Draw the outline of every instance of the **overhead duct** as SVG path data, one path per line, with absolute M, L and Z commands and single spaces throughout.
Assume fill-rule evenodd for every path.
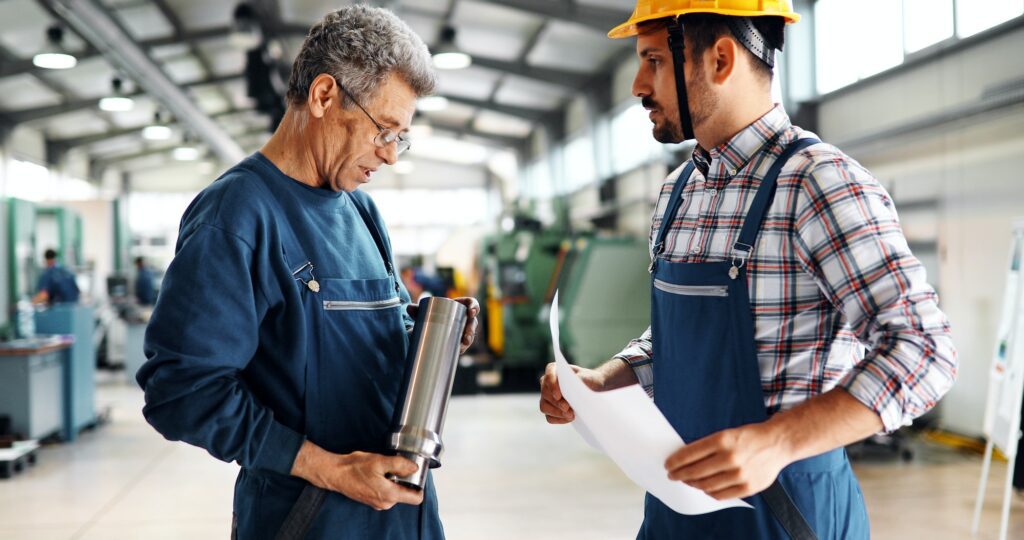
M 245 154 L 241 147 L 214 121 L 199 109 L 197 105 L 151 60 L 143 49 L 112 19 L 108 13 L 93 0 L 45 0 L 57 15 L 121 70 L 128 75 L 145 91 L 156 99 L 193 133 L 209 146 L 212 151 L 225 163 L 234 163 L 244 158 Z

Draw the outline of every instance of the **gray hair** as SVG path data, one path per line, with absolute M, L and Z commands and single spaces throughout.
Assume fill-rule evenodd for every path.
M 387 9 L 357 4 L 329 13 L 311 28 L 293 65 L 288 87 L 287 99 L 290 104 L 300 104 L 306 101 L 313 80 L 322 73 L 330 74 L 361 104 L 366 103 L 386 77 L 393 72 L 402 77 L 419 97 L 433 92 L 436 81 L 430 54 L 422 39 L 411 30 L 408 25 Z M 349 100 L 341 93 L 342 103 L 350 107 Z

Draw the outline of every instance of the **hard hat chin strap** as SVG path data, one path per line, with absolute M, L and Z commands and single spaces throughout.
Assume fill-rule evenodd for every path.
M 686 88 L 685 73 L 684 36 L 682 23 L 679 16 L 670 18 L 667 26 L 669 47 L 672 53 L 674 66 L 678 108 L 683 139 L 688 140 L 695 138 L 688 100 L 688 96 Z

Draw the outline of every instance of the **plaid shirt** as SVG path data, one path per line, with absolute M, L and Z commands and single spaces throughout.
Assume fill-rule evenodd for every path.
M 839 386 L 880 415 L 886 431 L 893 431 L 929 410 L 953 384 L 957 368 L 957 355 L 950 336 L 949 323 L 919 261 L 910 252 L 889 195 L 866 169 L 831 145 L 818 143 L 797 153 L 781 171 L 775 196 L 748 264 L 748 282 L 763 393 L 769 414 L 791 407 Z M 698 263 L 727 260 L 761 180 L 790 141 L 813 135 L 793 125 L 779 105 L 723 145 L 709 151 L 696 147 L 693 158 L 696 168 L 684 191 L 685 199 L 666 237 L 664 258 L 673 262 Z M 648 393 L 653 395 L 651 328 L 616 356 L 629 364 Z M 681 165 L 665 182 L 653 218 L 651 244 L 658 230 Z

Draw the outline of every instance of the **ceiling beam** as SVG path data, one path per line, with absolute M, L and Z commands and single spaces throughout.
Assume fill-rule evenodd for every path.
M 521 60 L 513 62 L 474 55 L 473 62 L 478 66 L 572 89 L 581 88 L 586 82 L 588 75 L 573 71 L 555 68 L 532 66 Z M 139 46 L 147 50 L 168 45 L 184 43 L 195 49 L 201 42 L 222 37 L 231 31 L 231 27 L 217 27 L 217 28 L 183 32 L 170 37 L 165 37 L 137 42 Z M 23 73 L 42 73 L 46 71 L 33 65 L 31 60 L 12 59 L 0 60 L 0 78 Z M 280 28 L 280 36 L 305 36 L 308 32 L 308 27 L 284 24 Z M 101 54 L 94 48 L 75 54 L 79 61 L 84 61 Z M 202 62 L 202 56 L 196 54 Z
M 517 148 L 527 139 L 502 135 L 480 131 L 474 128 L 455 122 L 448 122 L 436 120 L 426 120 L 426 123 L 436 130 L 441 131 L 459 136 L 470 136 L 487 140 L 500 146 L 512 148 Z
M 626 9 L 621 10 L 581 5 L 576 2 L 560 0 L 483 0 L 488 3 L 495 4 L 551 19 L 555 19 L 565 22 L 581 24 L 604 34 L 628 19 L 631 11 Z
M 439 94 L 453 102 L 458 103 L 472 107 L 489 110 L 512 116 L 515 116 L 533 122 L 541 121 L 553 114 L 558 114 L 558 112 L 496 103 L 488 101 L 444 94 Z
M 58 105 L 41 107 L 11 112 L 7 114 L 8 118 L 16 124 L 38 120 L 53 116 L 91 108 L 97 106 L 98 100 L 94 99 L 83 99 L 71 101 Z M 240 74 L 232 74 L 202 79 L 179 85 L 184 88 L 188 88 L 236 81 L 244 76 Z M 149 94 L 141 89 L 129 94 L 129 97 L 138 97 Z
M 71 27 L 88 42 L 101 51 L 108 60 L 123 71 L 181 121 L 187 124 L 195 134 L 209 145 L 213 152 L 226 162 L 233 162 L 244 158 L 243 150 L 182 91 L 150 57 L 117 21 L 95 0 L 40 0 L 64 23 Z
M 104 168 L 124 162 L 160 154 L 165 154 L 170 152 L 182 145 L 179 143 L 150 148 L 137 152 L 126 154 L 116 154 L 93 159 L 93 162 L 99 167 Z M 265 132 L 266 130 L 253 129 L 237 135 L 236 138 L 240 139 Z M 206 158 L 200 157 L 199 161 Z
M 539 81 L 571 89 L 581 88 L 587 82 L 588 74 L 559 69 L 534 66 L 527 64 L 524 58 L 513 62 L 474 55 L 473 60 L 473 65 L 505 73 Z
M 143 125 L 111 131 L 107 131 L 90 135 L 58 139 L 50 139 L 47 142 L 65 150 L 69 150 L 83 146 L 86 146 L 114 138 L 136 134 L 141 135 L 141 131 L 152 124 L 147 123 Z M 252 109 L 246 109 L 232 108 L 209 116 L 214 119 L 221 117 L 244 113 L 259 112 Z M 164 124 L 170 127 L 181 127 L 180 123 L 175 122 Z
M 204 71 L 207 77 L 211 77 L 215 75 L 212 65 L 202 52 L 197 41 L 186 41 L 183 39 L 187 30 L 178 16 L 165 0 L 149 0 L 155 5 L 162 15 L 172 27 L 174 37 L 187 43 L 192 56 L 194 56 Z M 222 88 L 220 92 L 222 96 L 229 105 L 233 103 L 231 94 Z

